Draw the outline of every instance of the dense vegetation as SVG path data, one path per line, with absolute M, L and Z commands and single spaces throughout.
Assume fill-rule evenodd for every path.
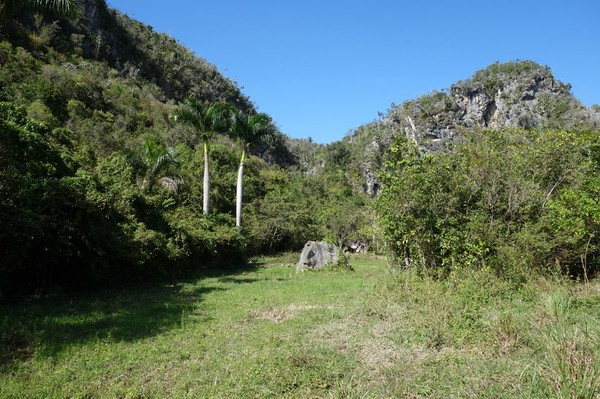
M 390 149 L 381 178 L 384 186 L 378 201 L 378 210 L 396 263 L 406 267 L 416 267 L 424 272 L 444 275 L 457 270 L 494 270 L 499 276 L 521 278 L 534 272 L 568 274 L 587 278 L 590 273 L 598 270 L 600 205 L 597 198 L 600 187 L 600 142 L 597 133 L 574 133 L 562 131 L 485 130 L 466 134 L 464 140 L 442 152 L 421 154 L 414 143 L 400 136 Z
M 200 129 L 177 118 L 188 99 L 206 108 L 220 102 L 247 125 L 256 118 L 253 105 L 232 82 L 220 75 L 215 67 L 198 58 L 170 38 L 107 8 L 103 1 L 81 1 L 77 14 L 66 19 L 52 13 L 34 14 L 27 8 L 12 8 L 2 21 L 0 36 L 0 111 L 2 133 L 0 137 L 0 296 L 49 291 L 59 288 L 89 287 L 134 279 L 145 279 L 243 261 L 245 254 L 299 247 L 309 238 L 319 239 L 329 235 L 325 222 L 338 225 L 342 213 L 316 202 L 339 197 L 338 190 L 348 194 L 344 180 L 329 181 L 318 176 L 308 177 L 286 145 L 288 141 L 265 116 L 270 139 L 267 143 L 256 139 L 254 128 L 244 130 L 240 122 L 219 127 L 213 124 Z M 244 220 L 240 229 L 235 227 L 237 170 L 243 158 L 243 192 Z M 210 147 L 210 214 L 203 215 L 205 147 Z
M 352 131 L 344 140 L 324 146 L 285 137 L 266 114 L 257 114 L 251 101 L 213 67 L 168 37 L 108 8 L 102 0 L 59 2 L 76 8 L 39 14 L 13 4 L 3 12 L 0 34 L 0 227 L 0 295 L 9 296 L 169 276 L 213 266 L 240 263 L 250 254 L 300 248 L 307 239 L 324 239 L 340 244 L 356 238 L 378 252 L 391 251 L 392 262 L 444 277 L 454 270 L 490 269 L 507 278 L 521 278 L 531 272 L 559 272 L 588 278 L 598 267 L 597 143 L 595 131 L 599 120 L 596 110 L 584 107 L 569 94 L 569 86 L 554 80 L 548 68 L 528 61 L 493 65 L 446 91 L 436 92 L 391 108 L 376 121 Z
M 529 130 L 563 130 L 583 132 L 597 131 L 600 126 L 600 114 L 597 107 L 586 107 L 570 93 L 570 85 L 556 80 L 547 66 L 543 66 L 531 61 L 514 61 L 516 62 L 497 63 L 477 72 L 470 78 L 456 83 L 448 88 L 432 92 L 400 104 L 392 104 L 387 113 L 380 113 L 377 120 L 351 130 L 341 143 L 350 155 L 353 181 L 365 187 L 365 191 L 372 195 L 377 193 L 381 184 L 376 175 L 382 169 L 384 156 L 396 136 L 400 135 L 417 142 L 422 152 L 440 151 L 450 142 L 457 140 L 468 130 L 484 128 L 496 130 L 506 128 Z

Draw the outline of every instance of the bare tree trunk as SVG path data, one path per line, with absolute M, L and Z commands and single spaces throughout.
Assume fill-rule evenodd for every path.
M 241 228 L 241 222 L 242 200 L 242 191 L 243 173 L 245 158 L 245 148 L 242 152 L 241 160 L 238 171 L 237 183 L 236 194 L 236 227 Z
M 209 164 L 208 148 L 208 144 L 206 141 L 204 144 L 204 169 L 203 192 L 203 213 L 207 216 L 209 213 L 209 203 L 210 187 Z

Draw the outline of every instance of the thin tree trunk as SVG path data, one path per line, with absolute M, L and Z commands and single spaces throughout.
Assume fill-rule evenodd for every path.
M 203 192 L 203 213 L 207 216 L 209 213 L 209 203 L 210 187 L 209 164 L 209 157 L 208 144 L 206 141 L 204 144 L 204 169 Z
M 241 228 L 241 222 L 242 200 L 242 189 L 243 173 L 246 151 L 245 153 L 245 149 L 243 149 L 240 163 L 238 171 L 237 183 L 236 194 L 236 227 Z

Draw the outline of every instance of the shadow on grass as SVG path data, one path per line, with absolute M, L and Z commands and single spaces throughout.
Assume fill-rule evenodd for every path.
M 257 278 L 243 277 L 222 277 L 218 279 L 219 282 L 224 283 L 244 284 L 253 283 L 254 283 L 261 280 Z
M 219 277 L 219 282 L 252 283 L 255 279 L 237 278 L 233 275 L 241 270 L 250 271 L 254 270 L 254 265 L 240 265 L 240 267 L 206 271 L 203 275 L 189 276 L 167 283 L 147 283 L 107 290 L 84 292 L 38 299 L 32 299 L 9 305 L 0 305 L 0 372 L 8 364 L 18 361 L 26 361 L 34 356 L 47 358 L 55 356 L 69 347 L 94 342 L 130 342 L 154 336 L 176 328 L 182 328 L 188 319 L 193 319 L 195 323 L 211 321 L 210 310 L 202 305 L 203 297 L 211 292 L 227 290 L 226 286 L 201 284 L 202 277 Z

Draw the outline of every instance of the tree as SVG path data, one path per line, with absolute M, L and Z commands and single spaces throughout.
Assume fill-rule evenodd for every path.
M 80 1 L 76 0 L 4 0 L 0 6 L 0 14 L 13 14 L 20 11 L 33 12 L 63 16 L 72 16 L 78 14 L 81 10 L 81 6 Z
M 209 163 L 210 141 L 216 133 L 225 133 L 231 128 L 231 117 L 233 114 L 233 108 L 227 104 L 221 102 L 217 102 L 207 106 L 196 99 L 190 97 L 173 115 L 173 119 L 184 123 L 196 129 L 202 140 L 204 148 L 204 168 L 203 191 L 203 213 L 208 216 L 209 212 L 210 180 Z
M 238 172 L 236 191 L 236 227 L 241 227 L 242 190 L 242 184 L 244 165 L 247 155 L 252 145 L 266 142 L 274 138 L 275 134 L 270 117 L 266 114 L 262 113 L 247 115 L 239 112 L 236 116 L 233 128 L 234 137 L 240 142 L 242 150 Z
M 126 156 L 126 160 L 133 166 L 136 175 L 140 182 L 142 190 L 147 192 L 151 191 L 154 185 L 158 182 L 164 187 L 172 191 L 177 191 L 177 181 L 171 177 L 166 177 L 158 178 L 170 167 L 179 166 L 172 151 L 152 137 L 147 137 L 144 143 L 143 149 L 141 154 L 131 153 Z

